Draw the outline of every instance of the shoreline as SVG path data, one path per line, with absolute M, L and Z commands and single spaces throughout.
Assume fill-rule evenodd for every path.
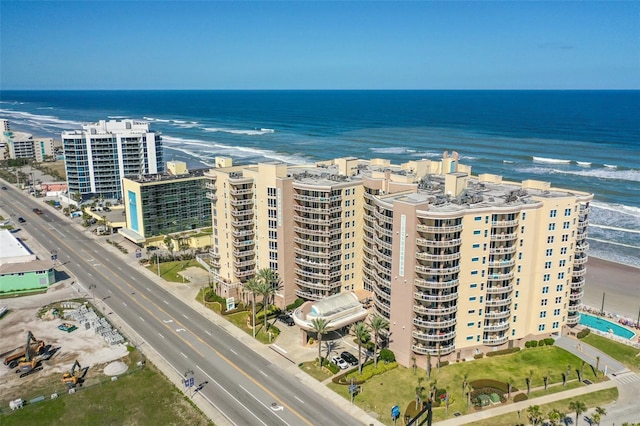
M 590 256 L 586 266 L 586 280 L 582 304 L 600 310 L 604 302 L 604 311 L 622 316 L 636 322 L 640 311 L 640 268 L 633 266 Z

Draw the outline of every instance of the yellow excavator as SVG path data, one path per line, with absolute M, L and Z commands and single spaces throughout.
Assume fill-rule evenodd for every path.
M 32 333 L 29 330 L 27 337 L 27 341 L 25 349 L 24 356 L 19 360 L 17 373 L 21 373 L 20 378 L 22 378 L 41 370 L 40 361 L 36 359 L 36 355 L 42 355 L 45 350 L 45 346 L 44 341 L 35 339 Z
M 36 339 L 30 331 L 29 331 L 27 335 L 27 343 L 24 350 L 20 352 L 13 354 L 9 356 L 4 360 L 4 364 L 8 366 L 11 370 L 16 367 L 26 358 L 28 352 L 30 351 L 33 353 L 40 355 L 45 351 L 45 345 L 44 341 Z
M 72 388 L 78 385 L 82 385 L 85 376 L 89 367 L 82 368 L 78 361 L 76 360 L 73 365 L 71 371 L 63 374 L 62 381 L 67 387 Z

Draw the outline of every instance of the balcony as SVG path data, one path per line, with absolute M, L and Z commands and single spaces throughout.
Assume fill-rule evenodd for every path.
M 491 311 L 487 310 L 483 316 L 487 319 L 503 319 L 508 318 L 512 315 L 511 314 L 510 310 L 506 309 L 508 310 L 496 311 Z
M 423 320 L 419 318 L 413 318 L 413 324 L 418 327 L 429 328 L 446 328 L 454 326 L 457 322 L 457 318 L 453 318 L 445 320 L 437 321 Z
M 307 250 L 303 248 L 299 247 L 294 247 L 294 251 L 296 254 L 310 257 L 314 257 L 323 259 L 327 259 L 331 256 L 331 252 Z
M 233 221 L 231 222 L 232 226 L 238 228 L 246 226 L 253 226 L 254 222 L 253 220 L 244 220 L 242 221 Z
M 385 215 L 376 210 L 374 210 L 374 217 L 380 221 L 384 223 L 391 224 L 393 224 L 393 217 Z
M 294 241 L 298 244 L 311 246 L 318 247 L 328 248 L 332 245 L 329 241 L 325 240 L 313 240 L 300 238 L 298 237 L 294 237 Z
M 511 298 L 503 298 L 505 299 L 500 299 L 492 300 L 486 299 L 485 302 L 485 306 L 490 307 L 495 307 L 508 306 L 511 304 L 512 300 Z
M 459 285 L 459 279 L 455 279 L 447 281 L 431 281 L 419 279 L 414 279 L 414 283 L 417 287 L 431 290 L 432 289 L 446 289 L 453 288 Z
M 375 244 L 384 248 L 390 251 L 393 251 L 392 244 L 382 240 L 376 236 L 374 239 Z
M 231 215 L 235 217 L 244 217 L 255 214 L 254 213 L 252 209 L 233 210 L 232 208 L 231 213 Z
M 248 276 L 252 276 L 255 274 L 255 270 L 251 269 L 244 270 L 240 270 L 234 269 L 234 275 L 239 278 L 248 277 Z
M 445 315 L 452 314 L 457 312 L 457 306 L 440 307 L 440 308 L 431 307 L 427 307 L 417 304 L 413 306 L 413 312 L 423 315 Z
M 296 200 L 308 202 L 323 203 L 337 202 L 341 201 L 341 195 L 328 196 L 328 193 L 321 196 L 311 196 L 298 193 L 295 193 L 291 196 Z
M 488 338 L 487 339 L 483 339 L 483 344 L 492 346 L 499 345 L 506 343 L 508 341 L 508 337 L 506 334 L 505 336 Z
M 519 222 L 517 219 L 513 219 L 515 220 L 509 220 L 493 221 L 491 222 L 491 226 L 496 228 L 501 227 L 513 227 L 518 226 Z
M 243 268 L 247 266 L 255 265 L 255 263 L 256 263 L 254 259 L 249 259 L 251 260 L 239 261 L 234 261 L 233 263 L 235 267 L 239 268 Z
M 432 261 L 441 262 L 452 261 L 460 259 L 462 253 L 458 252 L 449 254 L 431 254 L 427 252 L 417 252 L 415 256 L 417 260 Z
M 384 300 L 388 303 L 392 302 L 391 301 L 391 295 L 384 291 L 383 290 L 380 286 L 375 286 L 374 284 L 373 289 L 375 293 L 380 299 Z
M 255 243 L 254 242 L 253 240 L 233 240 L 232 243 L 233 246 L 237 248 L 239 248 L 251 246 Z
M 511 267 L 515 265 L 515 259 L 511 259 L 507 260 L 499 260 L 489 261 L 487 265 L 491 268 L 496 268 Z
M 211 192 L 206 192 L 206 198 L 213 202 L 216 202 L 218 198 L 216 194 L 217 193 Z
M 392 237 L 392 230 L 379 225 L 377 224 L 379 223 L 374 223 L 374 230 L 378 232 L 378 234 L 389 237 Z
M 412 331 L 412 337 L 418 340 L 421 340 L 427 342 L 439 342 L 446 341 L 452 339 L 456 336 L 456 331 L 451 331 L 446 333 L 438 334 L 432 334 L 422 333 L 418 331 Z
M 321 280 L 325 280 L 333 278 L 339 278 L 341 275 L 341 270 L 337 270 L 328 272 L 324 271 L 316 271 L 318 272 L 311 271 L 307 271 L 300 269 L 295 269 L 295 274 L 302 276 Z
M 253 231 L 255 230 L 252 229 L 248 230 L 238 230 L 240 231 L 235 230 L 231 232 L 233 236 L 237 238 L 249 236 L 253 236 L 255 232 Z
M 296 295 L 304 299 L 316 301 L 324 298 L 325 296 L 326 295 L 322 294 L 308 292 L 304 290 L 296 289 L 295 292 Z
M 493 241 L 510 241 L 516 239 L 517 239 L 518 234 L 516 233 L 513 233 L 509 234 L 493 234 L 490 236 L 490 240 Z
M 460 266 L 457 266 L 445 268 L 430 268 L 426 266 L 416 265 L 414 270 L 419 273 L 427 274 L 432 275 L 448 275 L 458 273 L 460 270 Z
M 569 299 L 572 301 L 577 301 L 581 300 L 584 295 L 584 292 L 581 290 L 577 292 L 571 292 L 569 295 Z
M 445 294 L 441 295 L 430 295 L 420 292 L 414 292 L 414 298 L 417 300 L 429 302 L 448 302 L 456 300 L 458 297 L 458 293 Z
M 504 331 L 510 328 L 510 323 L 506 322 L 502 322 L 500 323 L 485 325 L 484 326 L 484 331 L 489 332 L 495 332 Z
M 253 201 L 254 202 L 252 198 L 249 198 L 245 199 L 230 199 L 230 204 L 235 207 L 242 206 L 246 206 L 253 205 Z
M 487 281 L 496 281 L 509 280 L 513 278 L 514 276 L 514 272 L 508 272 L 510 273 L 502 274 L 488 274 L 487 279 Z
M 514 246 L 508 247 L 490 248 L 490 254 L 496 255 L 496 254 L 500 255 L 501 254 L 511 254 L 516 252 L 517 248 L 515 245 Z
M 317 217 L 299 216 L 294 216 L 295 222 L 313 225 L 327 226 L 339 224 L 343 221 L 341 217 L 331 217 L 327 219 L 325 214 L 317 214 L 313 216 L 319 216 Z
M 582 242 L 582 243 L 577 245 L 575 251 L 578 253 L 583 253 L 589 250 L 589 243 L 587 242 Z
M 497 294 L 508 293 L 512 291 L 513 290 L 513 286 L 511 283 L 510 285 L 504 286 L 487 286 L 486 290 L 487 294 Z
M 385 317 L 388 318 L 390 315 L 390 306 L 387 306 L 389 305 L 383 303 L 377 299 L 374 299 L 374 308 Z
M 579 323 L 580 319 L 580 314 L 578 313 L 574 315 L 569 314 L 566 321 L 567 325 L 575 325 Z
M 450 345 L 443 347 L 438 348 L 428 347 L 423 346 L 419 344 L 417 345 L 412 345 L 412 351 L 417 354 L 422 354 L 424 355 L 429 354 L 433 356 L 437 356 L 438 354 L 443 355 L 447 355 L 451 353 L 455 350 L 455 345 Z
M 575 257 L 574 260 L 574 265 L 584 265 L 588 260 L 588 256 L 585 255 L 581 257 Z
M 581 277 L 585 276 L 587 270 L 583 267 L 584 268 L 577 269 L 573 269 L 572 272 L 572 277 Z
M 295 205 L 293 207 L 294 210 L 299 212 L 314 213 L 333 214 L 342 212 L 342 206 L 336 206 L 327 208 L 324 206 L 313 207 L 309 207 L 301 205 Z
M 234 196 L 239 196 L 243 195 L 252 194 L 253 192 L 253 188 L 236 189 L 232 188 L 233 189 L 230 189 L 229 193 Z
M 462 231 L 463 225 L 461 224 L 454 225 L 432 226 L 425 225 L 421 224 L 417 224 L 416 229 L 420 232 L 424 232 L 438 234 L 444 234 L 449 233 L 458 232 Z
M 453 247 L 458 246 L 462 243 L 460 238 L 442 241 L 437 241 L 420 238 L 416 238 L 416 244 L 420 246 L 427 247 Z
M 574 288 L 580 288 L 584 286 L 585 282 L 585 278 L 583 277 L 574 277 L 571 282 L 571 287 Z
M 322 290 L 323 292 L 327 292 L 340 287 L 342 283 L 338 282 L 308 282 L 297 278 L 293 281 L 300 287 L 305 288 L 310 288 L 316 290 Z
M 210 180 L 206 181 L 205 186 L 206 189 L 216 190 L 217 188 L 216 184 L 215 183 L 215 178 L 212 179 L 209 175 L 208 179 Z

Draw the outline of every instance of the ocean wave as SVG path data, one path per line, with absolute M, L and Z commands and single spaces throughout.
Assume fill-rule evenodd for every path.
M 532 159 L 535 162 L 543 163 L 562 164 L 570 164 L 572 160 L 559 159 L 543 157 L 539 157 L 533 156 Z
M 590 223 L 589 226 L 592 227 L 608 230 L 618 231 L 628 233 L 640 234 L 640 229 L 633 229 L 617 227 L 606 225 L 602 225 Z
M 233 134 L 248 135 L 263 135 L 269 133 L 274 133 L 275 131 L 274 129 L 270 129 L 264 128 L 249 130 L 232 129 L 226 128 L 214 128 L 208 127 L 203 129 L 204 131 L 211 132 L 221 132 Z
M 588 237 L 590 238 L 586 238 L 590 241 L 597 241 L 597 242 L 609 244 L 618 246 L 623 247 L 635 249 L 640 249 L 640 246 L 623 243 L 607 240 Z
M 618 166 L 616 165 L 606 164 L 602 165 L 606 168 L 610 168 L 617 169 Z
M 188 139 L 177 137 L 163 135 L 163 141 L 180 146 L 185 150 L 184 145 L 198 147 L 206 149 L 207 151 L 216 150 L 217 154 L 225 155 L 247 159 L 261 158 L 271 160 L 275 160 L 290 164 L 306 164 L 313 163 L 313 160 L 297 155 L 283 154 L 268 150 L 247 147 L 226 145 L 215 142 L 209 142 L 197 139 Z M 201 158 L 203 153 L 202 150 L 190 150 L 184 152 L 197 158 Z
M 35 124 L 40 125 L 46 125 L 62 129 L 77 128 L 81 127 L 84 123 L 76 121 L 61 119 L 55 116 L 49 115 L 34 114 L 22 111 L 18 111 L 5 109 L 0 109 L 0 115 L 7 117 L 11 123 L 11 121 L 19 121 L 21 120 L 30 121 Z
M 640 219 L 640 207 L 630 206 L 618 204 L 611 204 L 598 201 L 592 201 L 590 204 L 592 208 L 607 210 L 632 216 Z
M 384 148 L 369 148 L 370 151 L 378 153 L 387 154 L 403 154 L 409 152 L 409 149 L 406 147 L 386 147 Z M 415 151 L 414 153 L 411 154 L 415 154 Z
M 577 165 L 583 167 L 591 167 L 592 163 L 591 162 L 587 162 L 577 161 Z
M 635 182 L 640 182 L 640 170 L 633 169 L 623 170 L 603 168 L 594 168 L 587 170 L 583 169 L 577 170 L 573 170 L 569 169 L 563 170 L 545 167 L 524 167 L 517 170 L 522 173 L 545 174 L 563 174 L 572 175 L 602 179 L 621 180 Z

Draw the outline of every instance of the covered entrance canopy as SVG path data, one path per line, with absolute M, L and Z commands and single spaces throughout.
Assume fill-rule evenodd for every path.
M 328 321 L 328 325 L 326 331 L 332 331 L 363 320 L 367 317 L 368 313 L 361 304 L 356 294 L 352 292 L 340 293 L 315 302 L 307 302 L 295 311 L 293 315 L 294 323 L 306 331 L 313 331 L 313 326 L 312 321 L 316 318 L 322 318 Z

